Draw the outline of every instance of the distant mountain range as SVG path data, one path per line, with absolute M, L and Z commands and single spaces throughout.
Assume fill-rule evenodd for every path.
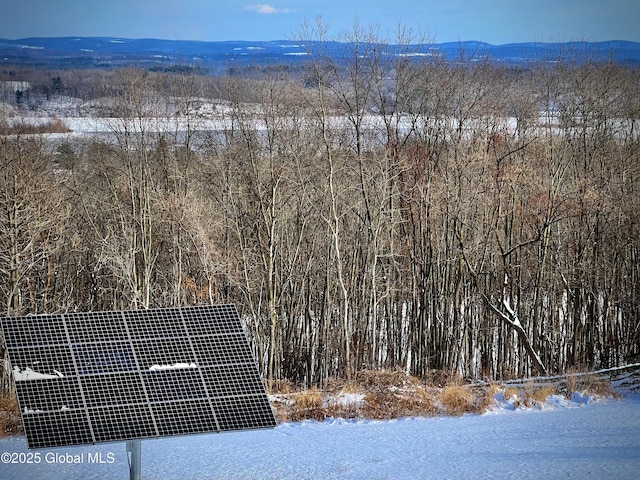
M 148 68 L 162 68 L 181 66 L 196 66 L 213 72 L 235 67 L 243 67 L 254 65 L 295 64 L 307 56 L 308 47 L 315 49 L 319 44 L 314 42 L 305 46 L 292 41 L 218 41 L 214 42 L 150 39 L 133 39 L 102 37 L 51 37 L 47 38 L 0 39 L 0 66 L 17 65 L 50 68 L 109 68 L 127 65 L 136 65 Z M 497 62 L 512 64 L 524 64 L 536 61 L 581 61 L 585 59 L 600 61 L 613 60 L 618 63 L 640 66 L 640 43 L 627 41 L 543 43 L 520 43 L 497 45 L 471 41 L 445 43 L 412 45 L 407 48 L 385 43 L 379 46 L 385 54 L 412 56 L 440 56 L 453 61 L 462 58 L 473 62 L 485 57 Z M 348 50 L 343 43 L 326 42 L 321 45 L 324 51 L 338 58 Z

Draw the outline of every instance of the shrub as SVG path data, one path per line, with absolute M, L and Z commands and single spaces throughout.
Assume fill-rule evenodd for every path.
M 53 133 L 68 133 L 73 131 L 67 127 L 62 120 L 55 118 L 43 124 L 36 124 L 36 125 L 23 122 L 16 122 L 12 124 L 9 124 L 5 122 L 0 123 L 0 135 L 36 134 Z
M 576 392 L 586 392 L 594 395 L 615 397 L 615 393 L 613 390 L 609 379 L 604 377 L 593 374 L 568 373 L 565 377 L 564 385 L 566 396 L 569 397 Z
M 476 412 L 479 410 L 473 394 L 470 390 L 459 385 L 447 385 L 442 391 L 441 402 L 447 413 L 451 415 L 461 415 L 465 413 Z
M 524 388 L 524 401 L 525 405 L 533 405 L 540 404 L 545 402 L 548 396 L 558 394 L 557 390 L 554 386 L 550 385 L 535 385 L 533 381 L 530 381 Z
M 418 379 L 407 374 L 401 370 L 361 370 L 356 375 L 355 381 L 364 389 L 367 390 L 375 388 L 399 388 L 419 384 Z
M 321 421 L 327 418 L 327 413 L 324 407 L 323 397 L 321 392 L 315 388 L 303 392 L 297 393 L 293 395 L 293 404 L 290 409 L 289 414 L 289 420 L 294 422 L 309 419 Z

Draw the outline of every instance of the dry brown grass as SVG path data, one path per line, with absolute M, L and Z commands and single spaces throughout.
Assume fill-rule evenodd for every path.
M 570 372 L 566 375 L 564 383 L 565 393 L 569 398 L 574 392 L 587 392 L 594 395 L 616 397 L 615 393 L 612 389 L 610 379 L 592 374 L 582 374 L 575 372 Z
M 389 388 L 400 388 L 418 385 L 421 382 L 415 377 L 411 376 L 400 370 L 363 370 L 356 373 L 355 382 L 365 390 Z
M 502 388 L 503 393 L 503 397 L 506 399 L 517 398 L 520 396 L 520 392 L 518 388 L 512 387 L 506 387 Z
M 17 122 L 12 124 L 0 123 L 0 135 L 38 134 L 51 133 L 68 133 L 72 131 L 62 120 L 55 118 L 43 124 L 31 124 L 23 122 Z
M 295 388 L 291 381 L 284 379 L 286 380 L 275 380 L 270 383 L 265 380 L 263 382 L 267 391 L 272 394 L 289 394 L 297 392 Z
M 471 388 L 475 396 L 476 402 L 476 412 L 481 413 L 485 412 L 491 409 L 493 405 L 495 395 L 499 392 L 499 388 L 496 384 L 492 384 L 487 386 L 476 386 Z
M 419 379 L 397 370 L 389 371 L 377 371 L 365 370 L 357 373 L 351 381 L 344 381 L 333 379 L 327 382 L 324 389 L 313 389 L 304 391 L 290 392 L 291 386 L 284 384 L 273 385 L 271 389 L 271 401 L 278 421 L 322 420 L 328 418 L 353 418 L 386 419 L 414 416 L 457 415 L 472 412 L 483 412 L 492 405 L 494 391 L 490 386 L 464 385 L 455 377 L 435 372 L 432 376 L 425 379 Z M 441 383 L 445 380 L 453 384 L 440 387 Z
M 442 388 L 448 385 L 459 384 L 463 381 L 457 376 L 457 375 L 445 370 L 430 370 L 423 380 L 426 384 L 435 387 Z
M 536 401 L 541 402 L 546 402 L 547 398 L 558 393 L 556 388 L 552 386 L 542 386 L 535 389 L 532 394 L 532 398 Z
M 332 396 L 325 400 L 327 418 L 359 418 L 362 416 L 361 409 L 362 405 L 361 402 L 357 400 L 358 396 L 354 399 L 346 397 L 345 395 L 355 394 L 359 396 L 363 394 L 356 391 L 343 391 L 336 396 Z
M 321 421 L 328 417 L 324 405 L 322 392 L 314 388 L 313 389 L 293 394 L 293 398 L 294 402 L 292 407 L 289 412 L 290 421 L 299 421 L 307 419 L 311 419 Z
M 552 385 L 536 385 L 531 379 L 525 386 L 523 390 L 523 403 L 530 406 L 537 405 L 544 403 L 550 395 L 554 395 L 558 393 L 558 391 L 556 387 Z
M 23 428 L 19 412 L 19 409 L 17 401 L 15 397 L 0 397 L 0 437 L 22 434 L 23 432 Z
M 399 370 L 389 371 L 373 371 L 365 370 L 357 373 L 356 380 L 361 387 L 366 392 L 365 403 L 361 410 L 364 417 L 377 419 L 396 418 L 410 416 L 433 416 L 437 411 L 437 396 L 431 388 L 421 384 L 420 380 Z
M 428 417 L 438 415 L 452 415 L 457 416 L 469 413 L 482 413 L 492 408 L 496 394 L 502 391 L 502 397 L 516 407 L 534 407 L 543 404 L 550 395 L 561 393 L 566 394 L 567 386 L 562 386 L 558 383 L 538 383 L 533 379 L 520 386 L 510 386 L 494 384 L 467 383 L 445 372 L 433 372 L 421 380 L 402 371 L 377 371 L 365 370 L 357 373 L 350 381 L 331 379 L 322 390 L 316 388 L 296 392 L 291 384 L 284 381 L 271 386 L 271 399 L 278 421 L 323 420 L 327 418 L 353 418 L 386 419 L 414 416 Z M 574 391 L 582 391 L 602 395 L 612 395 L 610 384 L 595 375 L 568 376 L 565 383 L 572 389 L 567 396 Z
M 437 404 L 437 398 L 429 391 L 421 387 L 414 388 L 416 389 L 401 391 L 398 389 L 376 389 L 367 393 L 365 397 L 365 405 L 360 409 L 364 418 L 380 419 L 397 418 L 411 416 L 432 416 L 437 413 L 438 409 Z
M 454 384 L 455 385 L 449 385 L 443 388 L 441 396 L 441 402 L 447 414 L 456 416 L 477 411 L 476 403 L 476 399 L 471 390 L 463 386 Z

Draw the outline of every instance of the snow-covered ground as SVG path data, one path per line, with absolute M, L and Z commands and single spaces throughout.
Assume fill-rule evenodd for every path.
M 109 110 L 112 100 L 104 99 L 84 102 L 77 98 L 59 96 L 41 103 L 29 110 L 18 110 L 12 106 L 0 103 L 0 119 L 7 118 L 12 123 L 24 123 L 30 125 L 45 125 L 55 119 L 71 130 L 67 133 L 46 134 L 49 139 L 68 141 L 93 135 L 108 135 L 126 130 L 131 133 L 143 130 L 147 132 L 219 132 L 233 127 L 235 122 L 231 107 L 226 101 L 202 98 L 189 100 L 189 117 L 184 116 L 184 110 L 179 106 L 187 103 L 185 99 L 175 98 L 173 106 L 168 106 L 161 116 L 148 116 L 136 119 L 126 119 L 105 117 L 105 111 Z M 453 118 L 435 120 L 404 114 L 387 118 L 375 113 L 366 113 L 362 119 L 362 128 L 380 132 L 385 132 L 388 121 L 401 131 L 407 133 L 414 130 L 439 128 L 449 132 L 458 131 L 459 121 Z M 518 131 L 518 120 L 513 117 L 488 117 L 465 120 L 468 130 L 474 134 L 486 128 L 494 129 L 498 133 L 515 135 Z M 559 112 L 551 111 L 540 111 L 537 118 L 538 134 L 561 134 Z M 609 119 L 612 135 L 639 135 L 634 119 Z M 258 132 L 266 129 L 260 107 L 254 104 L 243 104 L 244 114 L 253 117 L 253 128 Z M 332 129 L 351 129 L 351 122 L 344 116 L 331 116 L 326 119 Z M 298 129 L 303 118 L 288 119 L 279 118 L 277 122 L 272 121 L 270 128 L 283 128 L 288 124 Z
M 497 400 L 492 411 L 486 414 L 436 418 L 411 418 L 387 421 L 335 420 L 320 422 L 283 423 L 274 429 L 147 440 L 142 442 L 142 478 L 148 480 L 231 479 L 484 479 L 603 479 L 637 479 L 640 475 L 640 395 L 630 394 L 619 400 L 603 399 L 592 401 L 578 394 L 569 401 L 557 396 L 549 398 L 542 408 L 514 409 L 509 403 Z M 28 451 L 23 437 L 0 439 L 0 480 L 109 479 L 129 478 L 125 443 Z M 20 463 L 29 460 L 40 463 Z

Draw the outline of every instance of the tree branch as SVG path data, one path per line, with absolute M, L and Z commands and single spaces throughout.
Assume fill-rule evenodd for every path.
M 503 300 L 502 305 L 508 313 L 505 313 L 500 309 L 494 305 L 486 295 L 482 295 L 491 310 L 495 313 L 507 324 L 517 332 L 519 339 L 522 343 L 535 366 L 543 375 L 547 375 L 548 372 L 539 355 L 534 349 L 515 311 L 510 306 L 506 300 Z

